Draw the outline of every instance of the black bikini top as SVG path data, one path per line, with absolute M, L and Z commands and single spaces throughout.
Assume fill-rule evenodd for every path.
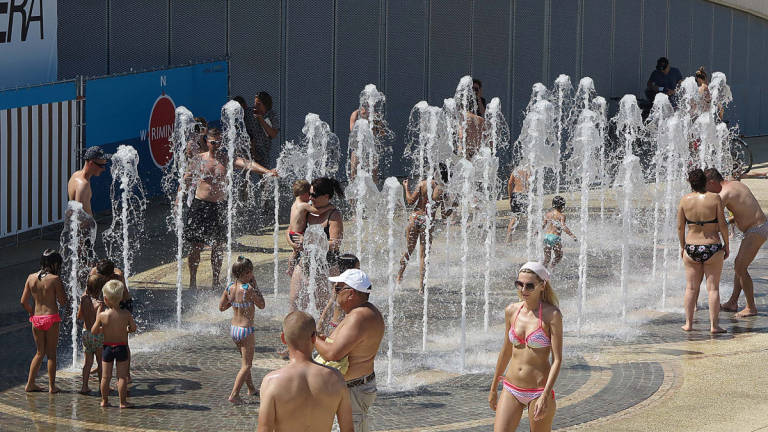
M 716 218 L 712 220 L 706 221 L 694 221 L 688 220 L 686 217 L 686 224 L 693 224 L 697 225 L 702 226 L 706 224 L 713 223 L 718 223 L 718 219 Z

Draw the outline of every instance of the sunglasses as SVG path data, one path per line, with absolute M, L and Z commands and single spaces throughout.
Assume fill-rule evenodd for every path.
M 108 162 L 103 163 L 99 163 L 94 161 L 93 163 L 99 167 L 103 168 L 107 166 Z
M 313 192 L 309 192 L 311 193 L 309 194 L 311 198 L 317 198 L 324 195 L 328 195 L 326 194 Z
M 519 280 L 515 280 L 515 286 L 519 289 L 530 291 L 534 290 L 536 286 L 536 284 L 531 282 L 525 283 Z
M 334 290 L 337 294 L 346 289 L 350 289 L 351 287 L 344 285 L 338 285 L 334 287 Z
M 212 145 L 219 145 L 220 143 L 220 141 L 218 140 L 209 140 L 208 142 Z
M 479 87 L 473 87 L 473 91 L 476 92 L 480 91 L 479 90 Z

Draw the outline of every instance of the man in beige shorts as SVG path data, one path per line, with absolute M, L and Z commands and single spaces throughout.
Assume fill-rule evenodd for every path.
M 352 421 L 348 391 L 341 373 L 334 369 L 314 362 L 311 356 L 316 338 L 315 321 L 310 315 L 300 311 L 288 313 L 283 322 L 282 342 L 287 344 L 290 361 L 287 366 L 269 373 L 263 378 L 260 391 L 261 401 L 258 417 L 258 432 L 287 431 L 330 431 L 333 425 L 333 419 L 335 414 L 341 432 L 354 432 Z
M 721 305 L 721 309 L 725 311 L 736 312 L 738 308 L 738 298 L 743 289 L 747 303 L 744 309 L 736 313 L 736 317 L 757 316 L 757 309 L 754 298 L 753 281 L 748 272 L 748 268 L 756 256 L 759 250 L 768 237 L 768 221 L 757 200 L 747 186 L 738 181 L 724 180 L 721 174 L 715 168 L 710 168 L 704 171 L 707 177 L 707 191 L 719 194 L 725 207 L 734 215 L 730 223 L 735 222 L 736 226 L 745 234 L 734 262 L 735 271 L 732 295 L 729 300 Z
M 348 269 L 339 276 L 328 278 L 334 285 L 337 303 L 346 315 L 329 337 L 319 336 L 315 347 L 319 355 L 327 361 L 349 366 L 343 376 L 349 391 L 355 432 L 366 432 L 370 430 L 371 425 L 367 415 L 368 410 L 375 400 L 377 390 L 374 369 L 374 360 L 384 334 L 385 327 L 383 317 L 377 308 L 368 301 L 371 290 L 371 283 L 367 275 L 359 269 Z

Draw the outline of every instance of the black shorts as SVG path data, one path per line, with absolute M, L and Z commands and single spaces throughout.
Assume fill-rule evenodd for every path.
M 194 243 L 203 243 L 207 244 L 222 243 L 226 240 L 227 230 L 227 201 L 213 202 L 205 201 L 195 198 L 192 202 L 187 217 L 184 229 L 184 239 L 189 242 Z
M 517 214 L 522 213 L 527 211 L 528 203 L 528 195 L 525 193 L 513 192 L 510 196 L 510 208 L 512 213 Z
M 127 361 L 129 356 L 128 349 L 128 345 L 109 345 L 103 344 L 102 361 L 105 362 L 110 363 L 115 360 L 119 362 Z

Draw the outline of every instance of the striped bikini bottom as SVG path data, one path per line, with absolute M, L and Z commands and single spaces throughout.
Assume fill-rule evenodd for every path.
M 231 336 L 233 341 L 237 344 L 245 340 L 249 336 L 255 332 L 255 327 L 243 327 L 231 325 Z

